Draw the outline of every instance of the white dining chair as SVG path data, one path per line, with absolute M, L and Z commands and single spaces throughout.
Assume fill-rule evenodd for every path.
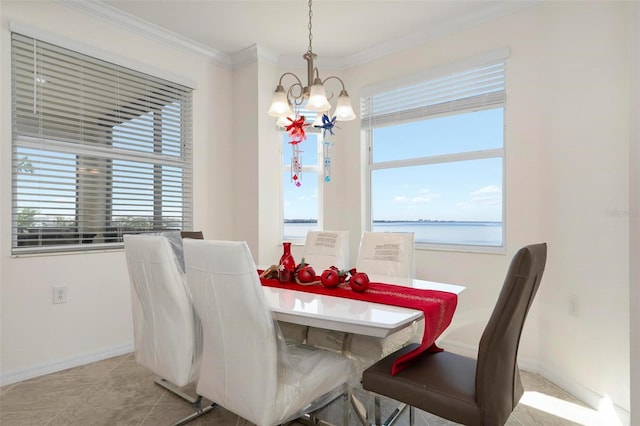
M 401 285 L 410 285 L 415 275 L 415 240 L 414 233 L 363 232 L 361 239 L 360 247 L 356 263 L 356 270 L 367 273 L 372 281 Z M 424 322 L 421 320 L 412 326 L 401 330 L 385 338 L 377 338 L 369 336 L 357 335 L 352 335 L 348 347 L 349 351 L 360 371 L 383 357 L 408 344 L 421 341 Z
M 319 277 L 324 270 L 334 266 L 342 270 L 349 269 L 349 231 L 307 231 L 302 258 L 300 259 L 311 266 Z M 280 321 L 279 325 L 286 340 L 291 342 L 302 343 L 307 342 L 309 327 Z
M 349 269 L 349 231 L 308 231 L 306 237 L 303 252 L 303 258 L 315 271 L 319 275 L 326 269 L 335 266 L 342 270 Z
M 372 277 L 379 277 L 381 282 L 385 277 L 396 278 L 405 278 L 412 279 L 415 275 L 415 240 L 414 233 L 386 232 L 364 232 L 361 238 L 359 250 L 356 262 L 356 269 L 367 273 Z
M 352 362 L 339 354 L 302 345 L 287 344 L 282 336 L 265 297 L 247 242 L 203 240 L 185 240 L 184 244 L 187 275 L 195 306 L 203 326 L 203 352 L 197 392 L 257 426 L 271 426 L 288 422 L 306 413 L 310 413 L 343 395 L 345 406 L 345 425 L 348 424 L 349 413 L 347 399 L 350 381 L 354 379 Z
M 356 264 L 357 271 L 366 272 L 372 281 L 402 285 L 410 285 L 414 276 L 415 266 L 414 233 L 405 233 L 364 232 L 362 236 Z M 384 338 L 346 333 L 340 331 L 309 328 L 307 335 L 307 342 L 318 347 L 343 353 L 353 361 L 359 377 L 366 368 L 374 363 L 397 350 L 411 343 L 420 342 L 422 337 L 424 322 L 422 319 L 414 324 Z M 354 397 L 353 402 L 356 413 L 363 424 L 366 422 L 364 410 L 358 399 Z M 394 423 L 401 410 L 388 419 L 386 424 Z
M 202 351 L 202 332 L 199 320 L 195 313 L 186 279 L 180 232 L 161 235 L 124 235 L 125 256 L 130 279 L 134 340 L 134 352 L 136 363 L 149 369 L 157 376 L 154 382 L 199 408 L 202 397 L 198 395 L 190 395 L 182 388 L 196 381 L 198 376 Z M 200 416 L 214 408 L 210 406 L 198 411 Z

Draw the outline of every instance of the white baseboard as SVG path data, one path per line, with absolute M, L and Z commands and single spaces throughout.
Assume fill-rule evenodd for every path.
M 521 370 L 537 374 L 564 390 L 597 411 L 600 403 L 604 397 L 596 392 L 573 380 L 566 377 L 562 374 L 543 367 L 537 360 L 518 357 L 518 365 Z M 449 340 L 445 340 L 441 346 L 447 350 L 462 355 L 476 358 L 478 349 L 476 345 L 475 346 Z M 614 409 L 617 417 L 623 426 L 630 426 L 630 412 L 614 404 Z
M 600 404 L 604 397 L 596 392 L 573 380 L 566 377 L 562 374 L 543 367 L 542 367 L 536 372 L 541 376 L 577 398 L 595 410 L 598 410 Z M 613 407 L 617 418 L 623 426 L 627 426 L 630 425 L 630 412 L 627 410 L 614 404 Z
M 117 356 L 132 352 L 134 348 L 133 342 L 119 346 L 114 347 L 91 353 L 81 355 L 40 365 L 36 367 L 0 374 L 0 385 L 6 385 L 60 371 Z

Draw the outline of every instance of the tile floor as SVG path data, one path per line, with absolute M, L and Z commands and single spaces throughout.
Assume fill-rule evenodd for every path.
M 154 426 L 169 425 L 195 411 L 190 405 L 154 383 L 152 373 L 136 364 L 132 353 L 87 365 L 0 387 L 0 425 L 5 426 Z M 560 414 L 555 415 L 525 404 L 521 401 L 508 421 L 508 426 L 551 425 L 557 426 L 586 424 L 567 420 Z M 573 397 L 537 375 L 523 372 L 523 381 L 528 394 L 552 397 L 554 401 L 588 412 L 592 411 Z M 247 421 L 219 407 L 188 425 L 193 426 L 212 425 L 231 426 L 250 425 Z M 441 426 L 455 424 L 416 409 L 416 426 Z M 333 423 L 333 417 L 339 418 L 341 403 L 320 414 Z M 404 411 L 396 425 L 408 425 L 408 410 Z M 357 425 L 356 417 L 352 415 L 352 425 Z

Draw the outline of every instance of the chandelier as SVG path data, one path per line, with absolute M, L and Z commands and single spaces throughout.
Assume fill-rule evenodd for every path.
M 330 76 L 321 80 L 318 69 L 314 67 L 314 60 L 317 56 L 312 50 L 312 0 L 308 1 L 309 12 L 309 20 L 308 24 L 309 34 L 309 43 L 307 52 L 302 57 L 307 63 L 307 84 L 303 85 L 302 80 L 292 72 L 286 72 L 280 77 L 279 82 L 274 92 L 271 106 L 268 111 L 268 115 L 279 118 L 278 124 L 284 127 L 287 123 L 287 118 L 290 117 L 288 125 L 297 118 L 297 111 L 301 106 L 306 110 L 316 112 L 318 116 L 313 125 L 320 124 L 322 116 L 335 117 L 334 121 L 348 121 L 356 118 L 346 89 L 343 80 L 336 76 Z M 334 97 L 331 95 L 328 99 L 325 90 L 325 82 L 336 79 L 341 85 L 334 112 L 330 115 L 331 105 L 329 101 Z M 286 76 L 291 76 L 294 80 L 286 91 L 283 85 L 283 81 Z

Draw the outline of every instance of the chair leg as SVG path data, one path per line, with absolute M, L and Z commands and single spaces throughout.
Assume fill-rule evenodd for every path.
M 373 407 L 374 413 L 374 421 L 376 426 L 380 426 L 381 424 L 381 401 L 379 397 L 375 395 L 374 400 L 374 409 Z
M 368 397 L 367 408 L 365 409 L 359 401 L 353 397 L 352 404 L 359 421 L 363 425 L 388 426 L 393 425 L 398 419 L 402 413 L 409 405 L 400 402 L 398 406 L 384 422 L 382 420 L 381 397 L 370 392 L 368 392 Z M 410 410 L 410 422 L 413 415 L 413 407 L 409 406 Z
M 199 407 L 199 404 L 202 398 L 199 394 L 197 397 L 192 396 L 182 391 L 179 387 L 172 383 L 160 377 L 155 377 L 155 383 L 178 396 L 179 397 L 185 400 L 194 406 Z
M 387 419 L 383 424 L 385 426 L 390 426 L 395 423 L 395 422 L 407 406 L 407 404 L 401 403 L 398 406 Z M 375 397 L 378 398 L 379 400 L 379 397 Z
M 362 403 L 355 395 L 354 393 L 350 392 L 349 399 L 355 415 L 357 419 L 362 426 L 367 425 L 368 420 L 367 415 L 368 410 Z
M 409 406 L 409 426 L 414 426 L 415 422 L 415 410 L 413 406 Z
M 216 407 L 215 403 L 203 408 L 201 408 L 202 395 L 192 396 L 183 391 L 176 385 L 160 377 L 155 377 L 154 381 L 158 385 L 173 393 L 188 402 L 198 410 L 173 424 L 172 426 L 182 426 L 210 412 Z
M 197 411 L 186 417 L 172 424 L 174 425 L 171 426 L 182 426 L 208 413 L 214 409 L 217 405 L 218 404 L 213 403 L 212 404 L 208 406 L 203 408 L 199 408 Z
M 313 426 L 323 424 L 329 424 L 318 417 L 318 413 L 325 408 L 336 401 L 341 398 L 343 402 L 343 426 L 349 426 L 350 415 L 349 406 L 349 401 L 351 393 L 349 387 L 345 386 L 344 392 L 323 403 L 323 405 L 314 411 L 307 413 L 298 418 L 287 421 L 284 425 L 288 425 L 295 422 L 304 424 L 309 426 Z
M 350 424 L 350 410 L 351 390 L 349 389 L 343 396 L 343 426 L 349 426 Z

